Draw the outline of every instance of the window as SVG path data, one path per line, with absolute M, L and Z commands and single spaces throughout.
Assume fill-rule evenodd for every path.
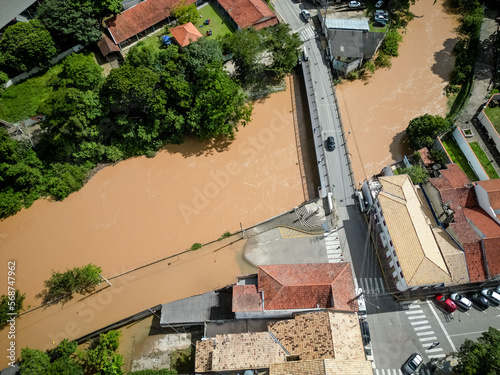
M 383 225 L 386 226 L 386 223 L 384 219 L 383 221 Z
M 403 278 L 403 274 L 404 273 L 400 272 L 400 276 L 402 280 L 404 277 Z
M 399 261 L 396 261 L 397 267 L 401 268 L 400 267 Z
M 393 244 L 391 239 L 389 242 L 391 247 L 393 247 Z
M 396 254 L 394 250 L 393 253 L 393 257 L 396 257 Z

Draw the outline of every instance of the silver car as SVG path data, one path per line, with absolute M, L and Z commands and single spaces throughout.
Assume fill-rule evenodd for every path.
M 404 375 L 411 375 L 416 373 L 421 365 L 423 361 L 423 359 L 421 355 L 417 353 L 413 353 L 406 361 L 403 365 L 401 369 Z
M 466 310 L 469 310 L 472 306 L 472 302 L 467 298 L 458 293 L 454 293 L 450 295 L 450 299 L 454 301 L 457 305 Z
M 500 294 L 495 291 L 491 289 L 483 289 L 482 291 L 481 289 L 481 294 L 492 302 L 497 305 L 500 305 Z

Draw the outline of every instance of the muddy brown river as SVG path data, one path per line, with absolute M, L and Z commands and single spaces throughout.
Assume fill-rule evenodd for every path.
M 405 130 L 410 120 L 426 113 L 433 115 L 445 115 L 447 111 L 447 98 L 444 94 L 444 89 L 449 81 L 449 76 L 454 64 L 454 60 L 451 53 L 457 37 L 455 30 L 458 25 L 457 17 L 446 10 L 442 1 L 418 0 L 410 9 L 416 16 L 403 33 L 403 41 L 400 45 L 398 58 L 392 58 L 392 67 L 388 69 L 378 69 L 368 82 L 361 81 L 347 82 L 336 87 L 341 114 L 346 133 L 351 132 L 348 138 L 348 146 L 351 154 L 355 178 L 358 182 L 379 173 L 383 167 L 412 153 L 405 136 Z

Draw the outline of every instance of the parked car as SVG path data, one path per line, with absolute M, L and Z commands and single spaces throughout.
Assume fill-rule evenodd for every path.
M 423 361 L 423 359 L 421 355 L 417 353 L 413 353 L 406 361 L 403 365 L 401 369 L 404 375 L 411 375 L 416 373 L 421 365 Z
M 330 151 L 336 150 L 335 149 L 335 141 L 333 137 L 331 136 L 330 135 L 327 139 L 327 150 Z
M 489 300 L 481 294 L 478 292 L 474 292 L 469 295 L 470 300 L 480 309 L 483 310 L 487 309 L 490 305 Z
M 462 295 L 458 293 L 453 293 L 450 295 L 450 299 L 456 303 L 457 305 L 466 310 L 469 310 L 472 306 L 472 302 L 468 299 Z
M 380 15 L 375 15 L 374 18 L 375 22 L 380 23 L 385 25 L 388 21 L 388 18 L 386 16 Z
M 383 0 L 379 0 L 381 1 L 377 1 L 377 3 L 375 5 L 376 8 L 379 8 L 383 6 L 384 2 Z
M 380 15 L 388 17 L 389 15 L 387 11 L 379 9 L 375 10 L 375 15 Z
M 349 7 L 352 8 L 359 8 L 363 5 L 358 1 L 350 1 L 349 3 Z
M 437 304 L 446 311 L 446 312 L 451 313 L 455 312 L 457 308 L 456 304 L 449 298 L 448 298 L 441 294 L 438 294 L 435 298 Z
M 365 345 L 369 344 L 371 340 L 369 328 L 368 323 L 366 320 L 362 320 L 360 323 L 362 338 L 364 346 Z
M 311 15 L 309 11 L 305 9 L 304 8 L 301 12 L 301 14 L 306 21 L 308 21 L 311 17 Z
M 492 302 L 497 305 L 500 305 L 500 294 L 495 291 L 491 289 L 483 289 L 481 292 L 481 294 L 485 297 L 491 302 Z

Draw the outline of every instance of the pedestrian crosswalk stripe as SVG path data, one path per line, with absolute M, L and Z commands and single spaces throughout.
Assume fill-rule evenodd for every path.
M 374 374 L 377 375 L 403 375 L 401 369 L 381 369 L 375 368 L 374 370 Z M 431 375 L 431 371 L 427 369 L 420 369 L 419 373 L 421 374 L 419 375 Z
M 420 305 L 418 304 L 412 304 L 409 306 L 411 310 L 412 309 L 420 308 Z
M 416 316 L 408 316 L 408 319 L 412 320 L 417 319 L 424 319 L 427 317 L 424 315 L 420 315 Z
M 433 337 L 420 338 L 419 340 L 422 342 L 428 341 L 437 340 L 437 337 L 433 336 Z
M 424 351 L 427 353 L 431 353 L 443 351 L 443 349 L 441 348 L 437 348 L 433 349 L 428 349 Z
M 427 324 L 430 322 L 427 320 L 423 320 L 421 321 L 411 322 L 412 327 L 413 326 L 425 324 Z
M 444 354 L 433 354 L 428 356 L 430 358 L 443 358 L 447 356 Z
M 417 331 L 428 329 L 431 329 L 431 326 L 430 325 L 428 326 L 415 327 L 414 330 Z
M 423 311 L 421 310 L 410 310 L 412 311 L 407 311 L 405 312 L 407 315 L 421 313 L 422 315 Z

